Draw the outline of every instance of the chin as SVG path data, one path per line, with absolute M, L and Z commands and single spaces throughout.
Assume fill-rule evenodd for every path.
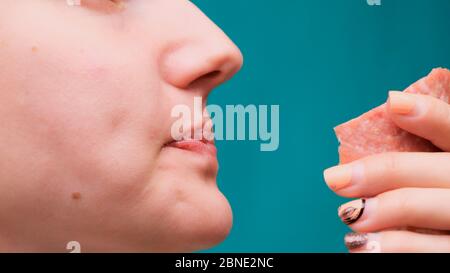
M 177 251 L 185 252 L 189 252 L 208 249 L 213 247 L 219 244 L 227 238 L 232 228 L 233 220 L 232 210 L 228 201 L 221 192 L 217 189 L 215 193 L 210 195 L 192 206 L 185 214 L 180 217 L 178 221 L 180 234 L 179 242 L 183 241 L 186 243 L 180 245 L 180 249 Z
M 130 233 L 136 232 L 142 236 L 140 240 L 135 241 L 144 252 L 190 252 L 207 249 L 215 246 L 225 240 L 229 234 L 233 223 L 232 209 L 227 199 L 218 188 L 217 181 L 218 164 L 215 154 L 205 153 L 203 147 L 198 151 L 186 150 L 194 146 L 190 144 L 185 147 L 172 146 L 163 148 L 153 169 L 144 191 L 140 196 L 135 206 L 138 210 L 133 213 L 132 221 L 128 221 L 133 228 Z
M 162 218 L 166 224 L 164 229 L 162 229 L 160 234 L 163 238 L 160 242 L 160 248 L 157 252 L 191 252 L 208 249 L 217 245 L 226 239 L 231 230 L 233 222 L 232 210 L 228 201 L 215 185 L 211 184 L 204 184 L 200 187 L 193 187 L 180 193 L 178 189 L 174 196 L 178 196 L 176 201 L 170 204 L 170 208 L 166 208 L 165 212 Z
M 233 223 L 233 219 L 232 210 L 228 201 L 221 192 L 217 190 L 217 196 L 214 196 L 215 200 L 205 205 L 200 213 L 204 214 L 199 217 L 199 222 L 192 225 L 196 229 L 193 233 L 193 246 L 195 246 L 196 250 L 204 250 L 216 246 L 225 240 L 228 236 L 231 230 Z

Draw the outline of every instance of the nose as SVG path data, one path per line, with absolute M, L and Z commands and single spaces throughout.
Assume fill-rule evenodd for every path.
M 191 89 L 195 88 L 209 91 L 232 77 L 243 66 L 243 57 L 241 52 L 238 48 L 218 27 L 208 20 L 201 20 L 202 26 L 198 28 L 203 31 L 199 33 L 186 33 L 185 39 L 181 38 L 172 43 L 166 50 L 161 59 L 161 72 L 166 82 L 180 89 Z

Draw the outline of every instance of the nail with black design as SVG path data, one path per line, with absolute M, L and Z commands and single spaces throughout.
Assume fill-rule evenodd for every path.
M 345 224 L 350 225 L 354 223 L 360 219 L 364 212 L 366 200 L 364 199 L 358 199 L 345 204 L 338 208 L 338 214 L 341 219 Z

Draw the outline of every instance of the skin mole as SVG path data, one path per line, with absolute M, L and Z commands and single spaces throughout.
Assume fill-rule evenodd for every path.
M 79 192 L 75 192 L 73 193 L 72 194 L 72 199 L 77 200 L 81 199 L 81 193 Z
M 38 49 L 36 46 L 33 46 L 31 49 L 32 52 L 35 53 L 39 50 Z

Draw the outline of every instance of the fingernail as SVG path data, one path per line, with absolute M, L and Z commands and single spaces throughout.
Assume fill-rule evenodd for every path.
M 324 173 L 324 178 L 328 186 L 334 191 L 336 191 L 344 188 L 348 186 L 350 183 L 352 179 L 352 167 L 349 165 L 341 165 L 339 166 L 332 167 L 330 168 L 325 170 Z
M 389 94 L 389 105 L 390 109 L 393 113 L 403 115 L 407 115 L 412 113 L 416 105 L 416 100 L 409 94 L 403 92 L 395 91 L 390 91 Z
M 121 10 L 125 9 L 125 7 L 126 7 L 124 2 L 115 1 L 115 3 L 118 9 Z
M 366 201 L 365 199 L 359 199 L 347 203 L 343 205 L 338 208 L 338 214 L 341 219 L 346 225 L 350 225 L 356 222 L 360 219 L 364 212 Z
M 369 239 L 368 236 L 368 234 L 364 233 L 358 233 L 352 232 L 345 235 L 344 239 L 346 247 L 350 250 L 360 249 L 365 247 L 366 246 Z
M 357 252 L 362 253 L 377 253 L 381 252 L 381 248 L 379 240 L 379 236 L 377 234 L 359 233 L 351 232 L 344 237 L 344 241 L 346 246 L 350 252 L 357 253 Z
M 350 252 L 355 253 L 381 253 L 380 235 L 377 233 L 365 233 L 349 232 L 344 238 L 345 245 Z

